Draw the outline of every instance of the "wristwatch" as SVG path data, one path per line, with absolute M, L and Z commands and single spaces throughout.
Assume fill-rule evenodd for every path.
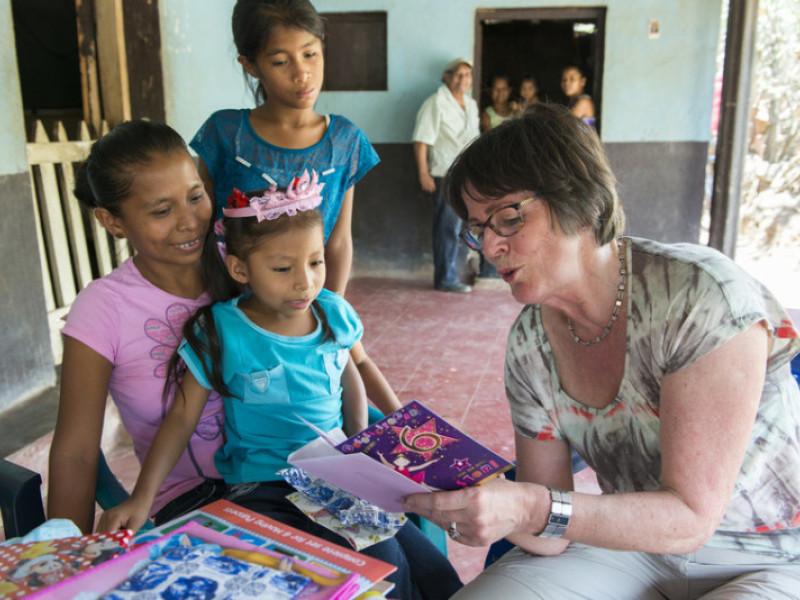
M 572 514 L 572 496 L 571 492 L 549 489 L 551 501 L 550 510 L 544 530 L 537 537 L 550 538 L 562 538 L 569 524 L 570 518 Z

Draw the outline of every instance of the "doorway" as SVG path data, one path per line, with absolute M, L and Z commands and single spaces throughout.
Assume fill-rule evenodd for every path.
M 484 9 L 476 11 L 476 48 L 475 79 L 480 91 L 477 96 L 481 110 L 490 103 L 488 92 L 493 75 L 504 75 L 510 78 L 512 87 L 516 93 L 523 78 L 533 76 L 538 84 L 539 100 L 565 104 L 567 100 L 560 87 L 562 68 L 571 65 L 579 66 L 587 78 L 585 90 L 595 103 L 596 125 L 599 133 L 602 121 L 602 89 L 604 37 L 606 7 L 581 8 Z

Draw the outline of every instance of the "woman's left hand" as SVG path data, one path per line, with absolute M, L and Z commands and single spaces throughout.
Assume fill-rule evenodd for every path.
M 502 477 L 481 485 L 454 491 L 435 492 L 408 496 L 405 500 L 405 509 L 423 516 L 436 523 L 446 530 L 452 539 L 469 546 L 486 546 L 515 532 L 536 533 L 544 528 L 549 508 L 546 488 L 537 484 L 508 481 Z

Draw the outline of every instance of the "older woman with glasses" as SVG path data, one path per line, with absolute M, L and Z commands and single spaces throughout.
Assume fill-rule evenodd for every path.
M 536 104 L 520 118 L 498 126 L 468 147 L 449 170 L 449 200 L 467 224 L 463 239 L 494 264 L 523 308 L 509 335 L 504 375 L 515 431 L 518 481 L 496 480 L 476 488 L 409 496 L 406 507 L 438 522 L 459 542 L 478 547 L 505 537 L 517 546 L 458 594 L 456 598 L 694 598 L 765 597 L 800 598 L 800 392 L 790 373 L 790 360 L 800 349 L 800 339 L 788 316 L 769 291 L 714 249 L 690 244 L 669 244 L 623 235 L 624 218 L 609 165 L 594 130 L 561 108 Z M 573 493 L 569 451 L 576 450 L 596 472 L 603 495 Z

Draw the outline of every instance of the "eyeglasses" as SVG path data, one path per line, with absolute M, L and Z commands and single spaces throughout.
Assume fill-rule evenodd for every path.
M 493 211 L 483 223 L 475 223 L 466 225 L 462 230 L 461 235 L 462 239 L 470 249 L 478 251 L 482 250 L 484 232 L 487 227 L 500 237 L 511 237 L 519 231 L 525 223 L 522 213 L 522 208 L 538 198 L 532 196 L 524 199 L 519 202 L 500 207 Z

